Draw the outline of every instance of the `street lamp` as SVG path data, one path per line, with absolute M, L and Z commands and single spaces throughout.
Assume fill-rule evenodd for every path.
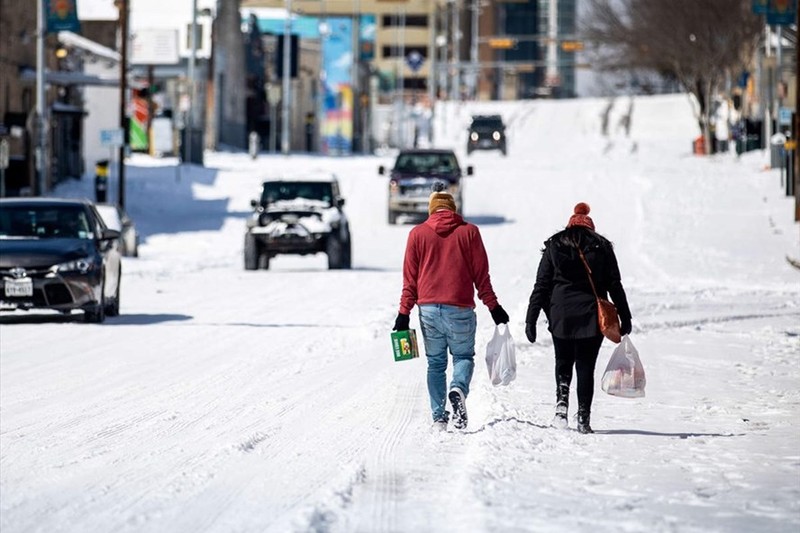
M 126 140 L 128 136 L 127 103 L 127 94 L 128 90 L 127 81 L 128 59 L 128 42 L 129 32 L 128 28 L 129 18 L 129 4 L 128 0 L 116 0 L 115 3 L 119 11 L 120 37 L 120 76 L 119 85 L 120 89 L 119 98 L 119 118 L 123 141 L 119 147 L 118 158 L 118 203 L 120 207 L 125 208 L 125 167 L 124 162 L 127 145 Z
M 37 194 L 43 195 L 45 191 L 47 171 L 47 137 L 46 130 L 47 126 L 45 98 L 44 63 L 44 39 L 46 31 L 44 13 L 44 0 L 38 0 L 37 5 L 36 59 L 37 64 L 36 75 L 36 140 L 35 163 L 37 174 L 36 184 Z
M 286 0 L 286 16 L 284 24 L 283 59 L 282 85 L 283 91 L 282 97 L 283 101 L 282 110 L 282 137 L 281 150 L 284 155 L 288 155 L 290 147 L 289 139 L 290 90 L 290 85 L 291 33 L 292 0 Z
M 187 81 L 189 97 L 187 117 L 187 132 L 183 139 L 186 143 L 186 158 L 189 164 L 193 163 L 192 152 L 194 137 L 194 101 L 196 54 L 197 43 L 196 42 L 197 20 L 197 0 L 193 0 L 192 5 L 192 12 L 190 40 L 190 56 L 188 66 Z

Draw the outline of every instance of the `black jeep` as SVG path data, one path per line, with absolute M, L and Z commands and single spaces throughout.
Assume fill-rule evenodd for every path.
M 505 127 L 501 115 L 477 115 L 472 117 L 472 123 L 468 129 L 467 152 L 469 155 L 475 150 L 500 150 L 504 156 L 507 155 L 507 151 Z

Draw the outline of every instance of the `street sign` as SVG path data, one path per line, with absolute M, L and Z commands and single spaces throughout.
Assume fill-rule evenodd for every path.
M 281 86 L 274 84 L 267 83 L 265 86 L 267 96 L 267 100 L 269 104 L 273 106 L 278 104 L 280 102 L 282 90 Z
M 115 147 L 122 146 L 124 143 L 123 131 L 120 127 L 115 129 L 106 129 L 100 131 L 100 137 L 101 145 L 105 147 Z
M 785 107 L 781 107 L 778 111 L 778 121 L 779 125 L 783 125 L 786 126 L 791 125 L 792 112 L 790 108 Z
M 0 142 L 0 169 L 4 170 L 8 168 L 9 166 L 10 153 L 8 140 L 2 139 Z
M 406 61 L 409 67 L 413 72 L 418 72 L 424 62 L 424 59 L 420 53 L 416 51 L 411 51 L 406 57 Z
M 490 38 L 488 42 L 490 47 L 494 49 L 509 49 L 513 48 L 516 44 L 516 40 L 511 38 Z

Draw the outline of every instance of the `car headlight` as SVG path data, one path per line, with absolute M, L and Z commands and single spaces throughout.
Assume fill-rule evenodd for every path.
M 494 131 L 496 132 L 493 132 L 492 136 L 495 141 L 499 141 L 501 137 L 500 133 L 498 131 Z
M 472 132 L 470 135 L 470 139 L 473 141 L 477 141 L 479 136 L 478 136 L 477 132 Z
M 96 265 L 92 259 L 87 257 L 66 262 L 56 265 L 52 268 L 57 272 L 80 272 L 82 275 L 94 269 Z

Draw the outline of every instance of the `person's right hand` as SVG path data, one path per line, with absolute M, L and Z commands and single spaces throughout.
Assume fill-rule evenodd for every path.
M 526 323 L 525 332 L 527 338 L 531 343 L 535 343 L 536 339 L 536 324 Z
M 630 317 L 626 319 L 622 317 L 621 321 L 620 332 L 622 336 L 630 334 L 632 330 L 632 325 Z
M 409 329 L 410 321 L 410 315 L 401 313 L 398 313 L 393 329 L 393 331 L 405 331 Z

